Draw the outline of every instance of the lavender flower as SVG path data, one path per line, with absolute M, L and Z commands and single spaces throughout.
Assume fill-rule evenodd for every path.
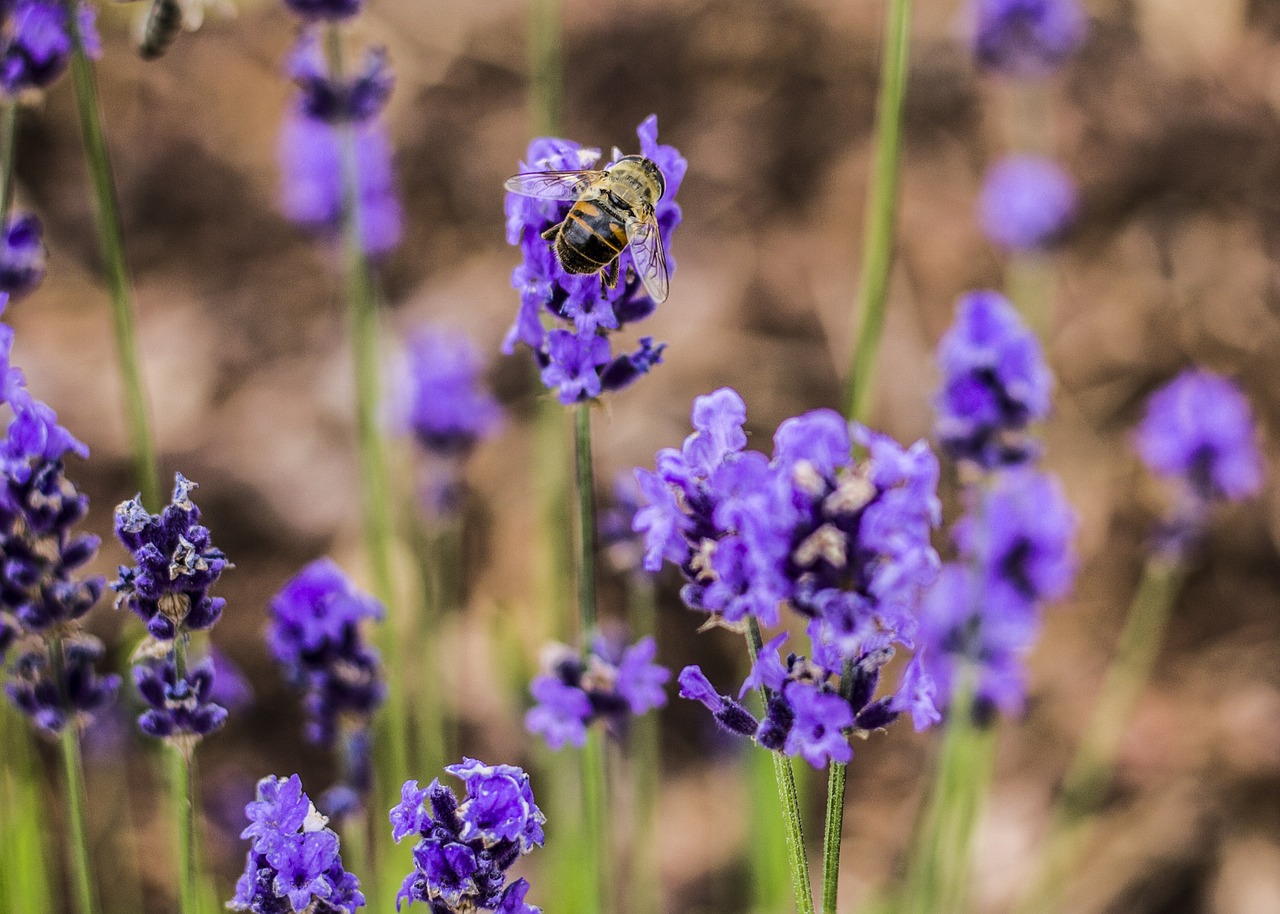
M 0 40 L 0 85 L 5 93 L 11 97 L 28 90 L 47 88 L 65 72 L 75 46 L 66 5 L 58 0 L 12 0 L 12 5 L 6 4 L 7 25 Z M 86 53 L 95 59 L 101 51 L 92 5 L 80 2 L 77 6 L 78 27 Z
M 207 630 L 220 618 L 225 602 L 222 598 L 209 596 L 209 590 L 228 565 L 225 555 L 212 544 L 209 529 L 199 524 L 200 512 L 189 496 L 197 485 L 178 473 L 171 503 L 158 515 L 152 515 L 143 506 L 138 495 L 116 507 L 115 530 L 117 537 L 136 561 L 134 566 L 119 566 L 119 579 L 111 584 L 117 593 L 116 608 L 129 608 L 143 620 L 150 635 L 160 641 L 172 641 L 182 632 Z
M 322 45 L 322 34 L 320 28 L 314 27 L 303 31 L 287 63 L 288 74 L 299 87 L 298 111 L 307 118 L 332 124 L 367 121 L 382 111 L 389 97 L 394 84 L 386 49 L 380 47 L 367 50 L 358 73 L 342 80 L 330 74 Z
M 279 144 L 279 158 L 282 180 L 281 206 L 288 217 L 305 228 L 325 237 L 338 238 L 342 230 L 343 209 L 342 142 L 338 126 L 298 113 L 291 113 L 284 121 Z M 374 255 L 388 253 L 400 241 L 402 226 L 402 213 L 395 189 L 390 145 L 382 121 L 373 119 L 350 126 L 354 132 L 363 245 L 367 253 Z
M 972 51 L 979 65 L 986 69 L 1013 77 L 1042 77 L 1059 70 L 1084 41 L 1088 19 L 1077 0 L 972 0 L 970 7 Z
M 351 914 L 366 903 L 357 878 L 344 869 L 339 851 L 339 839 L 303 792 L 300 778 L 296 774 L 287 779 L 269 776 L 258 782 L 256 799 L 244 808 L 250 823 L 240 835 L 253 841 L 247 855 L 245 872 L 238 881 L 234 898 L 226 906 L 232 910 L 251 911 L 257 914 Z
M 1007 156 L 995 164 L 987 174 L 978 202 L 979 220 L 986 235 L 999 246 L 1015 252 L 1039 251 L 1050 247 L 1064 236 L 1074 219 L 1077 203 L 1075 183 L 1063 168 L 1051 158 L 1023 154 Z
M 585 658 L 565 645 L 552 645 L 544 658 L 544 673 L 534 678 L 529 688 L 537 703 L 526 715 L 525 726 L 529 732 L 541 735 L 552 749 L 561 749 L 566 743 L 581 747 L 585 744 L 587 727 L 596 719 L 603 719 L 612 732 L 621 732 L 630 716 L 665 706 L 666 698 L 663 686 L 670 678 L 669 670 L 653 662 L 657 647 L 653 637 L 646 637 L 626 649 L 620 642 L 597 636 Z
M 384 614 L 382 606 L 372 597 L 360 592 L 332 560 L 324 557 L 309 564 L 284 586 L 269 605 L 270 623 L 267 635 L 270 650 L 292 685 L 305 691 L 308 718 L 306 736 L 309 741 L 330 748 L 341 731 L 345 737 L 367 730 L 371 715 L 385 698 L 386 687 L 382 680 L 379 653 L 364 641 L 359 627 L 364 620 L 380 620 Z M 367 790 L 367 784 L 352 784 L 359 791 Z
M 478 442 L 493 435 L 501 425 L 502 412 L 496 400 L 483 386 L 481 377 L 483 366 L 477 349 L 465 334 L 437 329 L 419 331 L 411 337 L 407 348 L 410 381 L 407 426 L 422 448 L 431 453 L 450 458 L 464 458 Z
M 660 363 L 664 346 L 646 337 L 631 354 L 614 355 L 609 334 L 650 315 L 656 307 L 636 275 L 630 249 L 622 251 L 617 264 L 622 280 L 613 288 L 602 288 L 599 275 L 567 273 L 541 233 L 564 219 L 571 204 L 508 193 L 506 202 L 507 241 L 520 247 L 522 262 L 512 274 L 512 285 L 520 295 L 520 311 L 503 344 L 503 352 L 510 355 L 518 342 L 533 350 L 545 383 L 566 405 L 596 398 L 607 390 L 621 390 Z M 688 164 L 674 147 L 657 143 L 657 116 L 650 116 L 639 127 L 640 154 L 654 162 L 664 175 L 665 188 L 655 212 L 669 271 L 675 266 L 670 254 L 671 236 L 682 219 L 680 208 L 674 201 Z M 562 139 L 540 138 L 531 142 L 520 172 L 589 169 L 599 160 L 599 152 Z M 543 326 L 544 315 L 555 324 L 550 331 Z
M 285 0 L 285 4 L 292 12 L 308 21 L 333 22 L 351 18 L 361 11 L 363 4 L 362 0 Z
M 1255 442 L 1254 420 L 1248 401 L 1232 381 L 1211 372 L 1190 368 L 1152 395 L 1136 438 L 1138 452 L 1154 474 L 1180 480 L 1195 496 L 1205 501 L 1239 500 L 1257 493 L 1262 486 L 1262 461 Z
M 981 291 L 964 295 L 958 303 L 956 322 L 939 344 L 938 361 L 944 381 L 934 403 L 938 416 L 935 430 L 941 446 L 957 461 L 970 461 L 985 469 L 1028 462 L 1039 450 L 1026 433 L 1029 425 L 1048 416 L 1052 379 L 1035 335 L 1024 325 L 1011 303 L 997 292 Z
M 179 675 L 175 660 L 160 660 L 142 663 L 134 667 L 135 686 L 148 708 L 138 719 L 140 729 L 146 734 L 175 746 L 189 759 L 198 741 L 222 728 L 228 718 L 226 709 L 211 699 L 215 672 L 213 663 L 208 659 Z
M 418 900 L 427 903 L 434 914 L 462 914 L 478 908 L 508 914 L 539 914 L 539 909 L 523 902 L 529 887 L 524 878 L 507 883 L 507 871 L 517 859 L 543 843 L 545 817 L 535 803 L 528 775 L 520 768 L 507 765 L 490 766 L 469 758 L 444 770 L 463 780 L 467 791 L 463 801 L 436 780 L 423 790 L 414 779 L 403 784 L 401 802 L 389 812 L 393 838 L 397 843 L 413 834 L 419 838 L 413 849 L 414 870 L 408 874 L 397 897 L 397 910 Z
M 39 286 L 45 276 L 45 253 L 40 222 L 33 214 L 12 214 L 5 220 L 0 245 L 0 290 L 16 299 L 31 293 Z
M 99 601 L 105 585 L 102 577 L 78 578 L 76 572 L 96 555 L 99 538 L 72 531 L 87 512 L 88 500 L 65 476 L 63 461 L 68 452 L 87 457 L 87 449 L 58 423 L 55 412 L 30 394 L 21 371 L 8 365 L 13 333 L 7 327 L 0 335 L 0 380 L 13 417 L 0 444 L 0 558 L 5 572 L 0 578 L 0 655 L 16 642 L 18 651 L 6 691 L 10 699 L 40 727 L 55 734 L 70 724 L 82 730 L 114 697 L 120 681 L 118 676 L 98 677 L 93 666 L 104 654 L 100 641 L 80 631 L 79 621 Z
M 768 708 L 755 737 L 764 747 L 802 756 L 815 765 L 846 758 L 829 735 L 883 727 L 899 715 L 885 700 L 871 701 L 879 668 L 893 656 L 892 645 L 910 646 L 916 629 L 915 608 L 921 592 L 935 576 L 939 561 L 928 540 L 939 515 L 936 460 L 923 441 L 908 449 L 859 425 L 853 429 L 836 413 L 822 409 L 786 421 L 776 430 L 773 458 L 745 449 L 745 403 L 727 387 L 694 401 L 692 433 L 681 448 L 659 451 L 656 472 L 637 470 L 637 478 L 649 504 L 636 513 L 634 526 L 646 536 L 645 568 L 657 570 L 664 558 L 679 565 L 688 581 L 681 593 L 686 605 L 709 614 L 711 622 L 741 629 L 750 616 L 765 626 L 781 623 L 780 607 L 788 606 L 806 619 L 814 656 L 811 662 L 792 655 L 784 665 L 776 656 L 777 640 L 765 648 L 749 683 L 769 690 Z M 911 683 L 917 694 L 897 696 L 896 708 L 909 708 L 922 726 L 932 716 L 926 681 Z M 849 665 L 873 687 L 842 698 L 836 682 Z M 708 686 L 699 697 L 717 716 L 727 704 Z M 855 441 L 869 455 L 860 463 L 852 457 Z

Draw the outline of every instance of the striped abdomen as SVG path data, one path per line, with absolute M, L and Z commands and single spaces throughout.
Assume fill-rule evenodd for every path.
M 583 199 L 574 204 L 561 226 L 556 241 L 556 253 L 564 269 L 571 273 L 585 274 L 599 271 L 616 259 L 627 244 L 625 229 L 626 216 L 607 196 L 594 199 Z

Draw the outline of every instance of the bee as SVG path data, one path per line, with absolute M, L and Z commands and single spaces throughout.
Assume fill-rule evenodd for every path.
M 145 60 L 156 60 L 165 53 L 176 38 L 184 23 L 184 10 L 179 0 L 152 0 L 142 20 L 139 31 L 138 50 L 140 56 Z
M 504 187 L 510 192 L 547 200 L 573 202 L 565 219 L 541 233 L 543 238 L 553 242 L 558 260 L 567 272 L 578 274 L 601 273 L 602 288 L 616 288 L 619 270 L 619 255 L 629 246 L 637 273 L 648 295 L 658 304 L 666 300 L 669 290 L 668 271 L 655 210 L 665 190 L 665 180 L 660 168 L 651 159 L 638 155 L 619 155 L 616 149 L 614 160 L 602 170 L 547 171 L 517 174 L 506 181 Z

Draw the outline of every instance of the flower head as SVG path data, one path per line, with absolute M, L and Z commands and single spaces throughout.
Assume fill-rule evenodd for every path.
M 892 654 L 891 645 L 910 646 L 915 632 L 915 608 L 922 591 L 932 580 L 939 564 L 929 533 L 939 520 L 937 459 L 922 441 L 908 448 L 860 426 L 853 428 L 835 412 L 821 409 L 784 421 L 776 431 L 772 458 L 745 448 L 745 405 L 738 393 L 726 388 L 695 400 L 692 416 L 694 431 L 680 448 L 659 451 L 655 471 L 638 470 L 637 479 L 650 504 L 636 512 L 634 525 L 646 538 L 646 569 L 657 570 L 664 558 L 680 566 L 688 581 L 681 594 L 688 607 L 708 613 L 712 623 L 741 628 L 750 616 L 763 626 L 780 624 L 783 607 L 805 617 L 814 655 L 810 661 L 790 654 L 785 663 L 777 657 L 778 638 L 761 652 L 748 683 L 769 692 L 765 719 L 751 731 L 764 747 L 802 756 L 817 765 L 847 757 L 837 744 L 853 731 L 880 729 L 898 715 L 881 700 L 873 701 L 874 686 L 853 701 L 842 698 L 834 684 L 848 664 L 877 671 Z M 681 675 L 682 694 L 705 703 L 721 725 L 740 733 L 749 730 L 735 703 L 717 692 L 694 667 Z M 867 456 L 855 461 L 854 444 Z
M 310 119 L 332 124 L 368 121 L 383 109 L 393 88 L 394 78 L 385 48 L 378 47 L 367 51 L 355 75 L 344 79 L 332 75 L 325 57 L 320 27 L 311 27 L 303 30 L 287 64 L 289 75 L 299 88 L 298 109 L 301 114 Z
M 1023 463 L 1034 457 L 1038 449 L 1025 433 L 1029 425 L 1048 416 L 1052 379 L 1035 335 L 1026 327 L 1009 301 L 993 290 L 969 293 L 959 301 L 955 323 L 940 341 L 937 357 L 944 381 L 935 399 L 937 415 L 936 433 L 943 448 L 956 460 L 970 461 L 984 468 Z
M 1022 252 L 1046 249 L 1062 238 L 1072 224 L 1077 206 L 1076 184 L 1066 171 L 1051 158 L 1023 154 L 1007 156 L 992 167 L 985 178 L 978 204 L 979 221 L 987 237 L 1006 250 Z
M 0 41 L 0 84 L 7 95 L 13 96 L 27 90 L 47 88 L 59 78 L 68 66 L 75 44 L 67 5 L 57 0 L 12 0 L 12 5 L 6 4 L 8 24 Z M 76 22 L 85 50 L 91 57 L 97 57 L 101 50 L 92 5 L 81 3 L 76 5 Z
M 970 6 L 972 51 L 979 65 L 988 70 L 1015 77 L 1040 77 L 1049 75 L 1059 70 L 1084 41 L 1088 19 L 1078 0 L 972 0 Z
M 285 4 L 292 12 L 305 20 L 313 22 L 333 22 L 352 18 L 361 11 L 363 4 L 362 0 L 285 0 Z
M 287 779 L 270 776 L 259 781 L 256 800 L 246 806 L 246 816 L 251 821 L 240 837 L 251 839 L 245 871 L 237 883 L 235 897 L 226 905 L 230 909 L 275 914 L 336 913 L 351 914 L 366 903 L 357 878 L 344 869 L 339 852 L 339 839 L 303 792 L 299 778 L 296 774 Z
M 51 661 L 49 640 L 19 642 L 19 650 L 11 666 L 11 680 L 6 686 L 6 693 L 16 707 L 31 718 L 36 725 L 51 734 L 59 735 L 68 724 L 82 730 L 114 701 L 120 684 L 120 677 L 116 675 L 98 676 L 96 666 L 104 654 L 102 643 L 92 636 L 78 633 L 70 637 L 60 638 L 62 659 L 60 672 Z
M 651 338 L 643 338 L 637 351 L 615 355 L 609 334 L 650 315 L 655 307 L 636 271 L 630 247 L 624 248 L 614 264 L 620 278 L 615 287 L 604 286 L 599 275 L 567 272 L 543 234 L 564 220 L 572 204 L 509 193 L 506 200 L 507 242 L 519 246 L 523 260 L 512 274 L 512 285 L 520 295 L 520 309 L 502 347 L 509 354 L 519 342 L 531 347 L 542 371 L 542 382 L 566 404 L 594 399 L 606 390 L 622 390 L 661 362 L 664 344 L 655 344 Z M 641 155 L 654 163 L 662 174 L 664 188 L 654 212 L 669 273 L 675 266 L 670 254 L 671 237 L 683 217 L 675 199 L 688 164 L 674 147 L 657 142 L 657 116 L 650 116 L 637 129 Z M 563 139 L 539 138 L 531 143 L 519 172 L 590 169 L 597 165 L 600 152 Z M 555 326 L 549 332 L 543 325 L 544 316 Z
M 650 636 L 629 647 L 602 637 L 596 639 L 585 658 L 563 645 L 551 645 L 544 660 L 544 673 L 534 678 L 529 688 L 537 703 L 525 716 L 526 730 L 543 736 L 551 748 L 558 749 L 567 743 L 580 747 L 585 744 L 587 726 L 601 718 L 613 732 L 622 731 L 630 715 L 638 715 L 666 705 L 665 683 L 670 679 L 670 671 L 653 662 L 657 644 Z
M 410 338 L 407 348 L 409 375 L 409 398 L 407 425 L 417 441 L 426 451 L 443 456 L 459 458 L 467 455 L 478 442 L 494 434 L 501 425 L 502 412 L 495 398 L 484 388 L 482 380 L 483 365 L 478 351 L 466 334 L 438 329 L 426 329 L 415 334 Z
M 1152 395 L 1136 438 L 1138 452 L 1151 471 L 1158 475 L 1180 480 L 1198 497 L 1205 500 L 1239 500 L 1259 492 L 1262 482 L 1262 462 L 1255 440 L 1254 420 L 1248 401 L 1232 381 L 1211 372 L 1190 368 Z
M 211 697 L 215 673 L 212 662 L 207 660 L 186 671 L 185 675 L 179 676 L 173 660 L 144 662 L 134 667 L 134 681 L 139 694 L 148 708 L 138 719 L 140 729 L 148 735 L 165 741 L 177 747 L 188 756 L 200 740 L 221 728 L 227 719 L 227 710 L 213 701 Z
M 208 592 L 228 565 L 225 555 L 212 545 L 210 531 L 199 523 L 201 514 L 189 495 L 197 485 L 178 473 L 172 500 L 159 515 L 152 515 L 142 506 L 140 496 L 126 501 L 116 507 L 115 530 L 118 539 L 131 552 L 135 565 L 119 567 L 119 578 L 110 586 L 117 592 L 116 606 L 130 609 L 144 621 L 151 637 L 163 641 L 173 640 L 181 630 L 196 631 L 208 629 L 220 618 L 225 602 L 222 598 L 211 597 Z
M 528 885 L 523 879 L 508 883 L 506 872 L 517 859 L 543 843 L 545 817 L 535 803 L 528 775 L 518 767 L 506 765 L 490 766 L 471 758 L 445 770 L 464 781 L 466 792 L 462 800 L 437 780 L 421 790 L 416 780 L 404 783 L 401 802 L 389 812 L 396 842 L 415 833 L 419 839 L 413 848 L 414 870 L 408 874 L 397 897 L 397 911 L 404 903 L 426 902 L 434 912 L 463 912 L 481 909 L 518 914 L 533 914 L 539 910 L 523 904 Z

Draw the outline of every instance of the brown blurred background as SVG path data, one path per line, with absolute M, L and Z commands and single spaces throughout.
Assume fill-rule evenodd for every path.
M 1096 0 L 1086 49 L 1046 90 L 1047 140 L 1082 184 L 1082 219 L 1057 260 L 1049 348 L 1059 385 L 1046 455 L 1080 514 L 1081 571 L 1073 600 L 1052 610 L 1036 656 L 1028 718 L 1004 725 L 995 788 L 977 838 L 976 909 L 1003 911 L 1028 876 L 1054 790 L 1090 707 L 1138 574 L 1145 530 L 1162 503 L 1127 447 L 1144 395 L 1189 363 L 1238 377 L 1266 429 L 1280 426 L 1280 6 L 1276 0 Z M 213 639 L 248 675 L 257 700 L 200 750 L 213 867 L 227 886 L 242 865 L 236 816 L 257 776 L 298 770 L 317 793 L 331 776 L 327 760 L 300 742 L 300 711 L 269 662 L 261 637 L 266 601 L 308 559 L 327 553 L 360 572 L 358 490 L 351 437 L 352 391 L 339 279 L 330 254 L 287 223 L 276 209 L 275 131 L 291 91 L 280 71 L 295 28 L 282 6 L 257 0 L 230 20 L 214 17 L 152 65 L 129 49 L 122 10 L 103 11 L 106 51 L 98 69 L 139 306 L 140 342 L 165 469 L 195 478 L 208 525 L 236 566 L 218 588 L 229 608 Z M 605 3 L 565 2 L 565 134 L 589 145 L 635 147 L 634 128 L 650 112 L 689 160 L 671 298 L 640 331 L 670 342 L 666 363 L 595 415 L 600 485 L 686 435 L 691 397 L 727 383 L 745 395 L 758 448 L 787 415 L 837 403 L 850 346 L 878 58 L 880 4 L 800 0 L 637 0 Z M 522 700 L 499 673 L 494 633 L 514 633 L 531 664 L 545 629 L 533 609 L 537 562 L 531 430 L 538 399 L 524 351 L 505 359 L 496 350 L 518 302 L 507 281 L 518 257 L 504 242 L 501 186 L 529 141 L 524 4 L 375 0 L 356 28 L 362 40 L 388 44 L 398 78 L 389 113 L 406 213 L 406 238 L 384 266 L 387 344 L 425 320 L 465 328 L 493 358 L 491 377 L 511 417 L 502 438 L 483 447 L 469 467 L 468 614 L 448 623 L 450 700 L 464 720 L 468 752 L 515 762 L 530 754 L 519 724 Z M 1270 483 L 1262 499 L 1222 511 L 1187 587 L 1126 747 L 1103 828 L 1071 897 L 1072 912 L 1267 914 L 1280 906 L 1280 487 Z M 976 74 L 957 38 L 957 3 L 918 4 L 913 30 L 898 257 L 880 369 L 875 423 L 903 440 L 929 434 L 934 346 L 963 290 L 1001 284 L 1004 261 L 979 233 L 973 211 L 982 169 L 1011 143 L 1009 88 Z M 69 80 L 20 118 L 17 198 L 45 219 L 51 266 L 44 288 L 7 314 L 17 328 L 16 362 L 93 455 L 69 470 L 95 500 L 88 527 L 104 536 L 103 572 L 124 558 L 109 536 L 111 506 L 132 493 L 109 325 Z M 745 783 L 709 749 L 706 717 L 674 698 L 665 718 L 663 869 L 667 911 L 744 911 Z M 936 737 L 901 728 L 861 745 L 850 773 L 842 909 L 851 908 L 898 871 Z M 120 851 L 168 854 L 154 766 L 135 740 L 126 768 L 110 754 L 90 763 L 96 845 L 107 860 Z M 662 659 L 676 667 L 699 659 L 730 669 L 741 647 L 705 634 L 662 579 Z M 163 871 L 145 876 L 147 910 L 162 910 L 169 887 Z M 112 640 L 124 621 L 101 608 L 97 625 Z M 605 581 L 606 611 L 621 611 L 620 583 Z

